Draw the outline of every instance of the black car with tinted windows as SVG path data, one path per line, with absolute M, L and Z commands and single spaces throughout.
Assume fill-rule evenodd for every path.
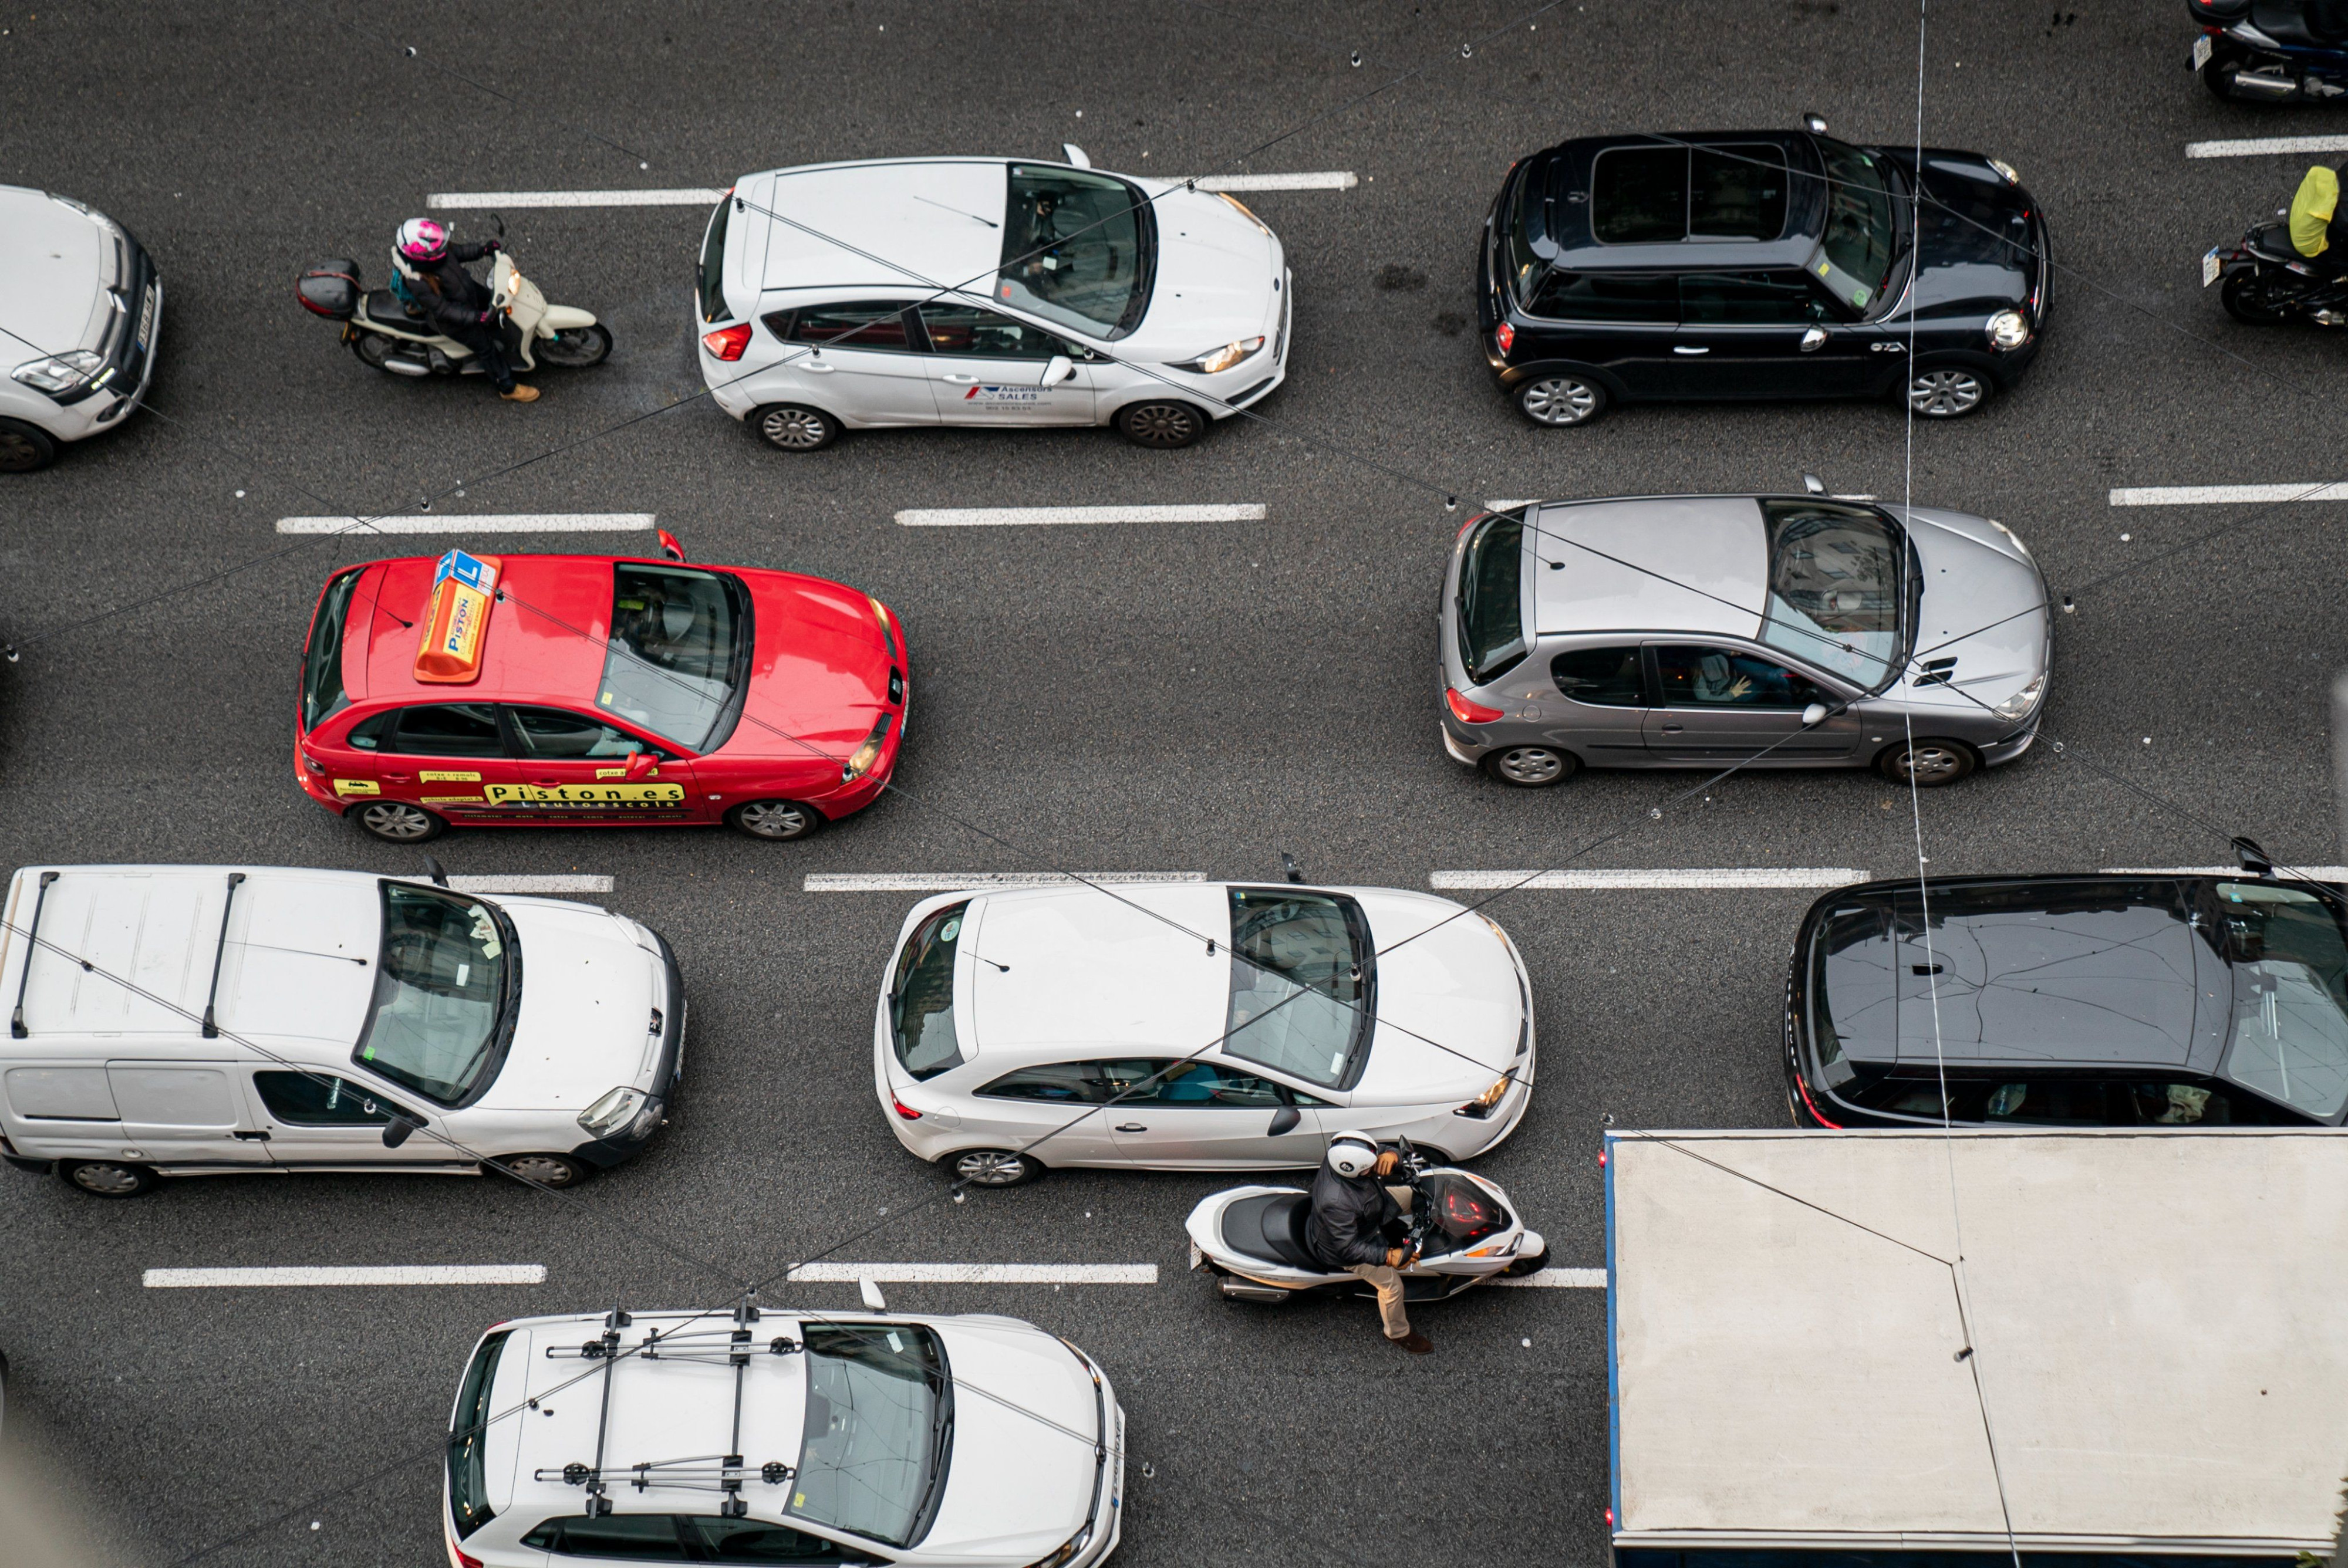
M 1851 146 L 1826 136 L 1816 130 L 1616 136 L 1571 139 L 1512 165 L 1488 218 L 1477 270 L 1481 342 L 1498 384 L 1529 419 L 1550 427 L 1587 424 L 1617 401 L 1900 396 L 1925 417 L 1957 418 L 2012 384 L 2034 355 L 2047 311 L 2048 250 L 2044 218 L 2010 166 L 1973 152 L 1925 149 L 1920 171 L 1913 149 Z
M 2238 876 L 2118 875 L 1949 878 L 1859 884 L 1821 897 L 1806 916 L 1792 957 L 1784 1029 L 1789 1104 L 1797 1125 L 1930 1128 L 1947 1121 L 1966 1125 L 2177 1127 L 2340 1125 L 2348 1111 L 2348 903 L 2336 886 L 2246 872 Z

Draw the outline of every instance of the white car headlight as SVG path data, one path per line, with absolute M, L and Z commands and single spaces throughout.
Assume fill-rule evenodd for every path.
M 2046 677 L 2043 674 L 1993 710 L 1995 715 L 2007 722 L 2017 722 L 2028 716 L 2039 704 L 2045 688 Z
M 578 1124 L 591 1135 L 599 1138 L 607 1137 L 633 1120 L 645 1105 L 648 1098 L 644 1091 L 621 1085 L 607 1091 L 577 1118 Z
M 1993 158 L 1986 159 L 1990 167 L 1996 170 L 2009 184 L 2019 185 L 2019 175 L 2013 166 L 2003 160 Z
M 1262 220 L 1241 202 L 1228 193 L 1215 192 L 1217 196 L 1242 215 L 1266 236 L 1271 237 L 1273 233 Z
M 1216 374 L 1236 365 L 1262 349 L 1267 340 L 1262 334 L 1246 339 L 1238 340 L 1202 354 L 1191 361 L 1176 363 L 1172 367 L 1205 374 Z
M 14 379 L 48 394 L 64 394 L 77 391 L 105 367 L 104 356 L 93 350 L 77 350 L 21 364 L 11 373 Z
M 2010 309 L 1996 313 L 1984 323 L 1991 346 L 2000 350 L 2016 349 L 2029 343 L 2032 334 L 2028 323 L 2019 312 Z
M 1092 1526 L 1087 1524 L 1085 1528 L 1049 1555 L 1035 1563 L 1031 1568 L 1061 1568 L 1082 1552 L 1089 1542 Z

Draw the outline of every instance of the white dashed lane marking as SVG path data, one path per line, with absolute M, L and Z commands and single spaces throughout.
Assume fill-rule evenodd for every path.
M 716 188 L 641 189 L 439 192 L 428 194 L 426 206 L 432 210 L 507 210 L 566 208 L 676 207 L 707 208 L 726 193 Z M 1253 174 L 1227 174 L 1195 177 L 1197 189 L 1207 191 L 1345 190 L 1354 189 L 1361 182 L 1354 171 L 1302 171 Z M 1191 177 L 1163 177 L 1179 185 Z
M 271 1266 L 150 1268 L 144 1271 L 142 1284 L 149 1288 L 328 1286 L 379 1286 L 542 1284 L 547 1276 L 544 1265 Z
M 1262 521 L 1267 508 L 1262 504 L 1224 505 L 1185 505 L 908 509 L 896 512 L 895 522 L 905 527 L 976 527 L 1157 523 L 1200 523 Z
M 808 874 L 804 877 L 803 891 L 812 893 L 921 892 L 928 893 L 1076 885 L 1079 875 L 1056 872 L 970 872 L 966 873 L 909 873 Z M 1109 872 L 1080 874 L 1083 881 L 1110 886 L 1158 883 L 1202 883 L 1208 878 L 1200 872 Z
M 1155 1286 L 1159 1280 L 1158 1266 L 1147 1264 L 1043 1265 L 993 1263 L 849 1263 L 819 1261 L 792 1269 L 788 1276 L 788 1283 L 829 1283 L 1009 1284 L 1082 1284 Z
M 575 893 L 608 894 L 614 890 L 614 879 L 612 876 L 568 874 L 552 875 L 510 875 L 450 876 L 449 882 L 453 890 L 492 895 L 544 895 Z
M 2348 482 L 2295 484 L 2157 487 L 2115 488 L 2109 491 L 2109 503 L 2116 507 L 2291 501 L 2324 502 L 2348 501 Z
M 1867 869 L 1848 867 L 1535 870 L 1439 870 L 1430 873 L 1429 885 L 1436 889 L 1482 890 L 1523 887 L 1527 890 L 1714 889 L 1756 888 L 1833 888 L 1869 880 Z
M 275 526 L 279 534 L 426 535 L 483 533 L 594 533 L 652 530 L 655 525 L 655 514 L 617 513 L 507 515 L 408 514 L 366 518 L 353 516 L 280 518 Z
M 2348 151 L 2348 135 L 2231 138 L 2189 143 L 2185 149 L 2188 159 L 2204 159 Z

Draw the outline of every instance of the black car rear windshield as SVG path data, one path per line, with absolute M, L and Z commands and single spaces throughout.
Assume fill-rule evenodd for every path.
M 1149 205 L 1138 190 L 1113 177 L 1065 168 L 1011 164 L 997 289 L 1001 300 L 1059 324 L 1105 339 L 1120 339 L 1139 324 L 1149 301 L 1154 273 L 1156 233 Z
M 1524 659 L 1527 651 L 1520 601 L 1523 520 L 1519 514 L 1497 514 L 1474 526 L 1463 548 L 1456 602 L 1457 634 L 1461 661 L 1471 682 L 1479 686 L 1499 677 Z
M 1769 538 L 1768 597 L 1761 640 L 1869 690 L 1887 684 L 1900 665 L 1904 606 L 1912 579 L 1902 534 L 1889 518 L 1866 507 L 1811 500 L 1771 500 L 1761 503 Z
M 1691 238 L 1773 241 L 1782 233 L 1787 219 L 1788 177 L 1781 149 L 1767 143 L 1731 143 L 1693 148 L 1677 145 L 1612 148 L 1596 155 L 1591 176 L 1591 209 L 1593 235 L 1601 242 L 1622 244 L 1668 243 Z
M 959 937 L 967 907 L 966 902 L 936 912 L 925 918 L 907 941 L 900 956 L 889 998 L 895 1052 L 901 1064 L 916 1081 L 932 1078 L 963 1063 L 953 1003 Z
M 322 595 L 304 655 L 302 696 L 303 727 L 305 732 L 349 703 L 342 678 L 342 660 L 346 621 L 352 600 L 364 568 L 353 568 L 332 579 Z
M 702 750 L 736 712 L 735 702 L 746 672 L 750 640 L 748 595 L 736 581 L 723 574 L 685 567 L 623 562 L 615 567 L 613 607 L 605 662 L 598 690 L 597 705 L 691 750 Z
M 2314 893 L 2266 882 L 2220 883 L 2214 887 L 2224 953 L 2233 972 L 2228 1051 L 2219 1071 L 2235 1082 L 2322 1122 L 2334 1120 L 2348 1104 L 2348 952 L 2339 910 Z
M 1354 901 L 1341 895 L 1283 888 L 1234 888 L 1230 891 L 1231 986 L 1225 1051 L 1323 1086 L 1351 1087 L 1365 1061 L 1372 1029 L 1375 955 L 1365 920 Z

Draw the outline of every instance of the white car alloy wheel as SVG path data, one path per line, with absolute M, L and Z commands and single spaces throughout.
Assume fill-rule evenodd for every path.
M 1021 1184 L 1033 1179 L 1041 1173 L 1038 1163 L 1025 1154 L 995 1150 L 965 1151 L 954 1158 L 953 1168 L 957 1180 L 973 1185 L 1003 1187 Z
M 1985 398 L 1988 387 L 1981 376 L 1970 370 L 1945 367 L 1922 371 L 1910 380 L 1908 395 L 1910 406 L 1920 415 L 1933 418 L 1955 418 L 1972 412 Z
M 776 447 L 788 451 L 814 451 L 829 445 L 837 435 L 837 424 L 820 411 L 798 405 L 779 405 L 761 410 L 753 419 L 760 436 Z
M 1534 377 L 1516 394 L 1519 410 L 1536 424 L 1555 427 L 1577 425 L 1593 419 L 1603 406 L 1604 395 L 1594 384 L 1578 376 L 1557 374 Z

